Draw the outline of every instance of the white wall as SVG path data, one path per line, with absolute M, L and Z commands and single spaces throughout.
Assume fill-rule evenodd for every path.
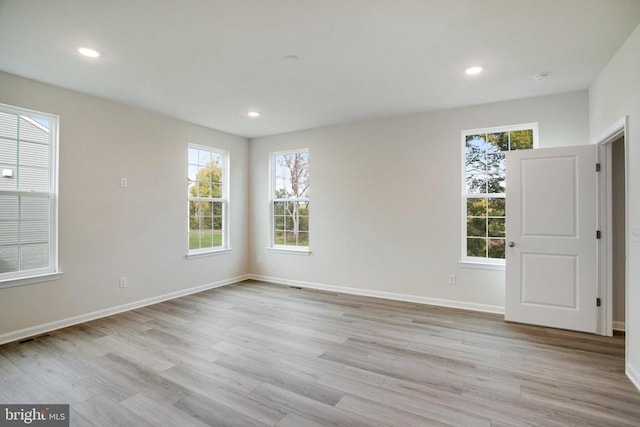
M 461 268 L 458 263 L 461 257 L 461 130 L 504 125 L 539 122 L 540 147 L 588 144 L 588 97 L 586 91 L 477 106 L 348 125 L 329 127 L 255 139 L 250 142 L 250 222 L 251 244 L 249 265 L 251 273 L 258 276 L 358 289 L 371 293 L 382 292 L 407 295 L 420 298 L 453 301 L 461 305 L 500 310 L 504 305 L 504 272 Z M 269 152 L 296 148 L 310 148 L 310 257 L 276 253 L 266 251 L 269 240 Z M 448 274 L 457 274 L 457 285 L 447 285 Z
M 625 155 L 624 138 L 620 139 L 612 143 L 612 211 L 612 241 L 613 245 L 612 252 L 612 279 L 613 291 L 612 312 L 614 325 L 624 325 L 625 319 L 625 289 L 626 241 L 625 216 L 626 210 L 625 205 L 626 201 L 625 182 Z
M 62 280 L 30 285 L 0 289 L 0 343 L 3 334 L 73 317 L 244 275 L 247 268 L 247 188 L 248 140 L 126 106 L 0 72 L 0 102 L 60 115 L 59 244 L 59 264 L 64 273 Z M 195 143 L 229 150 L 231 159 L 230 216 L 232 253 L 186 261 L 187 202 L 186 181 L 187 143 Z M 129 287 L 122 289 L 118 286 L 119 276 L 128 276 Z M 128 189 L 119 188 L 122 175 L 128 177 Z
M 640 26 L 638 26 L 601 73 L 589 90 L 590 136 L 594 143 L 601 139 L 612 125 L 626 115 L 628 119 L 628 124 L 625 142 L 627 150 L 628 233 L 627 238 L 628 245 L 627 310 L 626 324 L 627 350 L 627 373 L 640 389 L 640 309 L 640 236 L 640 77 Z

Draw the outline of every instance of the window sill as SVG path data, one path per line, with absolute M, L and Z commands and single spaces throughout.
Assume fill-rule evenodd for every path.
M 62 277 L 63 273 L 61 272 L 54 272 L 52 273 L 48 273 L 31 276 L 5 279 L 0 281 L 0 288 L 6 288 L 19 286 L 51 281 L 58 280 Z
M 312 253 L 311 252 L 308 248 L 296 248 L 276 247 L 268 247 L 267 250 L 274 253 L 290 254 L 295 255 L 299 255 L 308 256 Z
M 219 255 L 231 253 L 231 248 L 223 248 L 225 249 L 220 249 L 203 252 L 190 253 L 185 256 L 187 260 L 203 258 L 206 257 Z
M 485 270 L 504 271 L 506 266 L 503 264 L 485 263 L 477 262 L 463 261 L 459 261 L 458 265 L 462 268 L 477 269 Z

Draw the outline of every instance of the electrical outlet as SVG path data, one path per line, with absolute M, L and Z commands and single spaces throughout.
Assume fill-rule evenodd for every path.
M 256 261 L 259 265 L 261 262 L 261 257 L 259 256 L 256 257 Z
M 448 283 L 449 285 L 453 285 L 456 284 L 456 278 L 455 274 L 450 274 L 448 278 Z
M 119 280 L 119 286 L 120 288 L 124 288 L 127 287 L 128 283 L 128 281 L 126 277 L 120 277 Z
M 121 177 L 121 179 L 120 184 L 121 188 L 126 188 L 128 185 L 128 179 L 125 177 Z

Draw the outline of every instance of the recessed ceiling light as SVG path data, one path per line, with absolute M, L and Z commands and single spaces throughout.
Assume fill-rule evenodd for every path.
M 260 113 L 256 111 L 250 111 L 246 114 L 251 118 L 256 118 L 260 116 Z
M 465 72 L 468 75 L 475 75 L 481 73 L 483 70 L 483 68 L 478 66 L 474 66 L 466 69 Z
M 79 47 L 78 50 L 79 53 L 87 57 L 94 58 L 96 58 L 100 56 L 99 52 L 93 49 L 85 47 Z
M 282 57 L 282 61 L 286 63 L 294 63 L 300 61 L 300 57 L 296 55 L 289 55 Z
M 538 83 L 542 82 L 546 80 L 550 77 L 551 73 L 547 72 L 541 72 L 536 74 L 532 77 L 534 81 Z

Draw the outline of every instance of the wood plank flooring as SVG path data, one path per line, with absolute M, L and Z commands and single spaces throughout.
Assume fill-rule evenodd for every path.
M 0 345 L 0 403 L 70 403 L 72 425 L 89 426 L 269 426 L 292 427 L 319 426 L 635 426 L 640 425 L 640 394 L 624 375 L 624 337 L 610 338 L 503 322 L 501 316 L 341 294 L 299 289 L 248 281 L 52 332 L 31 342 Z

